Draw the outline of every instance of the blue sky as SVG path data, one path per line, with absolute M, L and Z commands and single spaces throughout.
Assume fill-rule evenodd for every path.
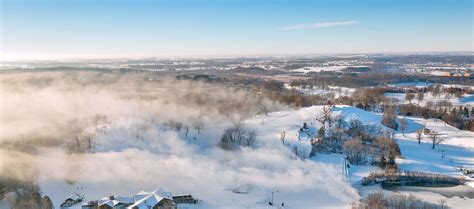
M 86 57 L 90 56 L 103 57 L 121 57 L 154 56 L 162 57 L 267 55 L 402 52 L 473 51 L 473 0 L 315 0 L 311 1 L 295 0 L 216 0 L 212 1 L 188 0 L 1 0 L 1 48 L 3 57 Z

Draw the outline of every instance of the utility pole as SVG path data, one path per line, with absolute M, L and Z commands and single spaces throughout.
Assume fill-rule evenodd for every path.
M 342 172 L 343 174 L 346 178 L 347 181 L 349 174 L 348 170 L 348 166 L 347 157 L 343 156 Z
M 278 193 L 280 191 L 276 190 L 278 191 L 272 191 L 271 195 L 272 193 L 271 200 L 271 204 L 274 205 L 274 193 Z

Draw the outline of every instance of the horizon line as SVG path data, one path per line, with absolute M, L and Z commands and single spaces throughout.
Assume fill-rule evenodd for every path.
M 131 60 L 150 59 L 232 59 L 245 58 L 286 57 L 322 56 L 337 56 L 378 55 L 378 54 L 385 55 L 418 55 L 441 54 L 474 54 L 474 50 L 470 51 L 463 51 L 453 50 L 451 51 L 429 51 L 395 52 L 372 52 L 330 53 L 282 53 L 268 54 L 264 53 L 258 54 L 243 54 L 239 55 L 235 54 L 223 55 L 181 55 L 183 56 L 175 55 L 46 55 L 24 56 L 22 57 L 18 56 L 5 58 L 5 56 L 0 54 L 0 63 L 5 62 L 15 62 L 38 61 L 52 61 L 97 60 L 108 60 L 127 59 Z

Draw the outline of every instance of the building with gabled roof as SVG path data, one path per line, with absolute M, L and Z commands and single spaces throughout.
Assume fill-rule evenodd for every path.
M 98 208 L 101 209 L 124 209 L 128 206 L 134 203 L 133 198 L 123 196 L 113 195 L 114 196 L 105 197 L 98 200 Z
M 150 193 L 142 191 L 133 197 L 134 203 L 131 205 L 126 208 L 128 209 L 177 209 L 176 205 L 172 199 L 171 193 L 165 192 L 163 194 L 163 190 L 156 190 Z
M 75 194 L 71 194 L 62 204 L 61 202 L 60 208 L 67 208 L 72 206 L 83 201 L 84 196 L 76 193 Z

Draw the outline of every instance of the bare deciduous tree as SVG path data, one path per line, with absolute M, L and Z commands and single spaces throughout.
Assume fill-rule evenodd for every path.
M 442 86 L 438 84 L 439 85 L 435 85 L 432 90 L 432 92 L 431 90 L 433 96 L 438 96 L 439 99 L 441 92 L 441 90 Z
M 348 158 L 351 163 L 358 164 L 363 164 L 365 160 L 365 156 L 364 147 L 362 143 L 362 141 L 355 139 L 354 140 L 350 140 L 344 143 L 343 148 L 345 154 Z
M 417 93 L 417 97 L 418 103 L 422 103 L 420 102 L 423 101 L 424 97 L 424 93 L 421 91 Z
M 391 108 L 386 108 L 384 111 L 383 117 L 381 123 L 386 126 L 395 130 L 398 130 L 398 125 L 396 121 L 397 116 L 396 112 L 394 108 L 390 107 Z
M 416 138 L 418 142 L 418 144 L 421 144 L 422 135 L 423 133 L 423 129 L 418 129 L 416 132 Z
M 429 137 L 432 143 L 432 149 L 435 149 L 435 146 L 443 142 L 444 141 L 444 137 L 442 137 L 442 134 L 436 131 L 432 130 L 431 130 L 429 134 Z
M 415 97 L 416 96 L 412 93 L 408 93 L 405 95 L 405 99 L 411 104 L 411 102 Z
M 193 122 L 193 128 L 196 129 L 199 134 L 201 133 L 201 132 L 204 128 L 204 123 L 201 121 L 197 121 Z
M 229 150 L 233 150 L 240 146 L 245 146 L 249 147 L 255 142 L 256 138 L 256 132 L 252 129 L 246 128 L 243 123 L 239 121 L 239 122 L 234 123 L 232 127 L 225 130 L 220 142 L 219 146 L 224 149 Z
M 331 126 L 331 108 L 328 106 L 323 106 L 322 112 L 321 113 L 316 119 L 316 121 L 320 122 L 324 127 L 328 127 Z
M 186 140 L 189 133 L 189 126 L 186 125 L 184 128 L 185 130 L 185 138 Z
M 280 137 L 280 139 L 284 145 L 286 141 L 286 131 L 282 131 L 284 132 L 281 132 Z
M 405 136 L 405 132 L 408 127 L 408 122 L 406 118 L 406 116 L 404 117 L 403 118 L 399 120 L 399 125 L 400 129 L 402 132 L 403 136 Z
M 246 146 L 249 147 L 255 142 L 256 138 L 256 134 L 255 130 L 247 130 L 247 136 L 244 138 L 246 143 Z

